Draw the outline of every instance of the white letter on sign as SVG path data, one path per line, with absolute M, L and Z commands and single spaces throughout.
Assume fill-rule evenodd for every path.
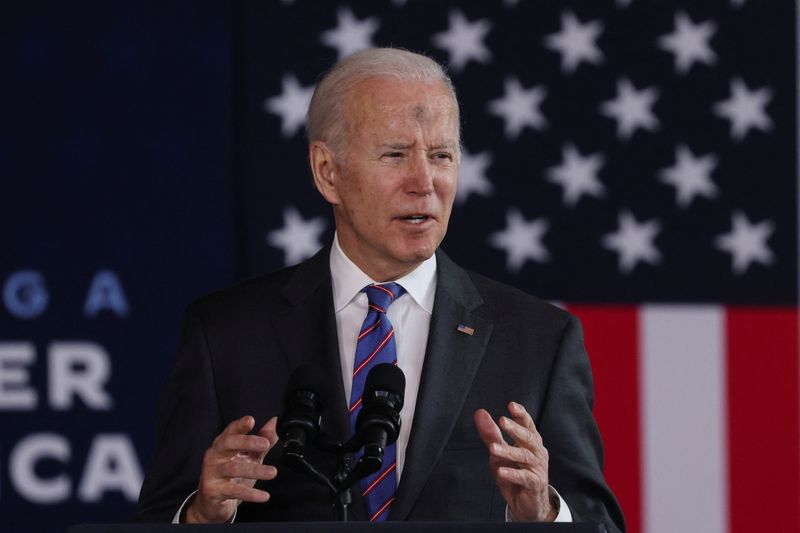
M 127 435 L 105 434 L 99 434 L 93 441 L 78 491 L 79 496 L 82 501 L 91 502 L 99 501 L 105 492 L 112 491 L 121 491 L 129 501 L 136 501 L 143 479 L 141 468 L 135 451 Z
M 103 389 L 111 373 L 110 360 L 105 350 L 97 344 L 86 342 L 53 342 L 48 348 L 49 401 L 52 408 L 58 410 L 69 410 L 73 404 L 73 396 L 80 396 L 87 407 L 97 410 L 109 410 L 112 405 L 112 397 Z
M 52 504 L 62 502 L 69 498 L 71 490 L 71 484 L 67 473 L 48 478 L 41 478 L 36 475 L 36 464 L 42 459 L 53 459 L 64 463 L 70 460 L 71 451 L 68 441 L 60 435 L 49 433 L 39 433 L 27 437 L 18 442 L 9 457 L 9 471 L 11 480 L 18 493 L 31 502 L 42 504 Z
M 35 410 L 38 400 L 36 391 L 28 386 L 30 378 L 28 367 L 35 361 L 35 350 L 32 343 L 19 342 L 17 343 L 0 343 L 0 410 Z

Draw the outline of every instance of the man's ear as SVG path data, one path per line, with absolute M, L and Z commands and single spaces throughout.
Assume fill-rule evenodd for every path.
M 312 141 L 309 150 L 309 158 L 315 186 L 323 197 L 332 205 L 338 205 L 340 202 L 337 188 L 338 184 L 337 166 L 335 162 L 334 154 L 328 145 L 323 141 Z

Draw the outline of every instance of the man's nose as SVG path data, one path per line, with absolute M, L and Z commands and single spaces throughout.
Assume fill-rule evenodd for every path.
M 406 181 L 406 192 L 413 194 L 430 194 L 433 190 L 433 177 L 434 175 L 432 163 L 425 153 L 417 155 L 411 159 L 411 163 Z

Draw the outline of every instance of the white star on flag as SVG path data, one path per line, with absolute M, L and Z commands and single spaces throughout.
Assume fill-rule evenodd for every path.
M 676 190 L 676 203 L 681 208 L 687 208 L 696 196 L 703 196 L 710 199 L 715 198 L 718 194 L 718 188 L 711 179 L 711 174 L 717 166 L 718 158 L 712 153 L 701 157 L 695 157 L 686 145 L 681 145 L 676 148 L 676 162 L 672 167 L 664 168 L 659 172 L 660 180 L 664 183 L 674 186 Z
M 617 136 L 624 140 L 628 140 L 637 128 L 653 131 L 659 130 L 660 124 L 650 108 L 660 96 L 657 88 L 653 87 L 637 90 L 629 80 L 624 78 L 617 81 L 617 95 L 614 99 L 604 102 L 600 106 L 600 111 L 605 115 L 617 121 Z
M 528 89 L 523 88 L 519 80 L 513 77 L 505 79 L 505 92 L 503 97 L 489 102 L 488 107 L 490 112 L 501 117 L 505 123 L 505 135 L 510 138 L 518 137 L 523 128 L 527 126 L 537 130 L 542 130 L 546 128 L 548 122 L 540 110 L 540 106 L 547 93 L 546 89 L 542 86 L 535 86 Z
M 760 263 L 769 267 L 774 261 L 774 257 L 766 242 L 774 230 L 774 222 L 766 220 L 753 225 L 742 211 L 737 211 L 732 214 L 732 228 L 730 232 L 718 236 L 715 240 L 716 247 L 732 255 L 732 269 L 735 275 L 743 275 L 752 263 Z
M 492 25 L 489 19 L 481 19 L 471 23 L 460 10 L 450 10 L 449 15 L 449 27 L 446 31 L 433 35 L 432 39 L 434 44 L 438 47 L 446 50 L 449 55 L 449 66 L 456 72 L 461 71 L 470 60 L 485 64 L 491 60 L 491 53 L 484 43 L 483 40 L 490 30 Z
M 264 101 L 263 107 L 265 111 L 272 113 L 281 117 L 282 122 L 281 131 L 283 137 L 292 137 L 306 123 L 306 115 L 314 90 L 314 86 L 304 87 L 300 85 L 296 77 L 290 73 L 282 77 L 282 91 L 281 95 L 269 98 Z
M 289 266 L 298 263 L 314 255 L 322 246 L 320 239 L 326 227 L 326 223 L 323 217 L 317 217 L 305 220 L 295 208 L 290 206 L 285 209 L 283 214 L 284 226 L 280 229 L 268 232 L 265 238 L 267 243 L 284 251 L 285 255 L 284 265 Z
M 675 55 L 675 68 L 678 73 L 683 74 L 687 73 L 695 61 L 711 66 L 716 63 L 717 57 L 710 45 L 709 41 L 716 31 L 717 27 L 715 23 L 711 21 L 695 24 L 685 12 L 676 12 L 674 19 L 675 28 L 673 32 L 662 36 L 658 39 L 659 47 L 670 52 Z
M 715 114 L 731 121 L 731 136 L 737 142 L 742 140 L 751 128 L 767 132 L 771 131 L 773 124 L 766 112 L 766 106 L 772 98 L 772 89 L 765 87 L 751 92 L 741 78 L 736 78 L 731 81 L 731 96 L 726 100 L 718 102 L 713 107 Z
M 507 210 L 506 215 L 507 225 L 505 229 L 494 233 L 489 236 L 489 242 L 492 246 L 504 250 L 507 255 L 507 269 L 517 273 L 528 260 L 540 263 L 547 262 L 550 257 L 549 253 L 542 243 L 543 236 L 550 226 L 546 219 L 542 218 L 527 221 L 518 209 L 512 208 Z
M 597 45 L 596 40 L 603 31 L 604 27 L 603 23 L 598 20 L 592 21 L 582 24 L 572 11 L 564 11 L 561 15 L 561 28 L 559 32 L 545 36 L 545 47 L 561 53 L 561 68 L 564 73 L 573 73 L 582 61 L 596 65 L 603 62 L 604 57 Z
M 619 270 L 626 275 L 631 272 L 639 262 L 646 262 L 654 265 L 659 263 L 662 256 L 654 244 L 654 240 L 660 230 L 660 223 L 656 220 L 639 223 L 629 211 L 622 211 L 618 217 L 619 228 L 614 232 L 603 236 L 602 241 L 603 246 L 619 254 Z
M 456 204 L 463 204 L 468 198 L 470 194 L 477 194 L 483 196 L 490 196 L 494 189 L 493 184 L 487 179 L 486 172 L 492 161 L 492 157 L 489 151 L 482 152 L 472 155 L 465 148 L 462 152 L 460 160 L 458 183 L 455 200 Z
M 322 32 L 319 39 L 326 45 L 336 49 L 340 59 L 360 50 L 373 47 L 372 36 L 378 29 L 380 25 L 378 17 L 370 17 L 360 20 L 356 18 L 351 10 L 346 8 L 342 8 L 337 11 L 337 27 L 333 29 Z
M 558 166 L 552 167 L 546 170 L 545 176 L 547 180 L 562 187 L 563 191 L 562 202 L 572 208 L 580 199 L 584 195 L 599 197 L 604 196 L 605 188 L 598 178 L 598 174 L 605 161 L 602 154 L 597 153 L 586 156 L 581 155 L 574 145 L 568 144 L 562 148 L 562 163 Z

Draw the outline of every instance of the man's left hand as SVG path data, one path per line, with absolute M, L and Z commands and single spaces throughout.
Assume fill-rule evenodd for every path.
M 555 521 L 556 513 L 550 499 L 548 476 L 549 455 L 531 417 L 521 405 L 511 401 L 508 406 L 512 419 L 501 415 L 498 426 L 486 410 L 480 409 L 475 412 L 474 419 L 478 433 L 489 451 L 489 463 L 496 483 L 515 521 Z M 504 439 L 500 429 L 512 438 L 514 444 L 508 444 Z

